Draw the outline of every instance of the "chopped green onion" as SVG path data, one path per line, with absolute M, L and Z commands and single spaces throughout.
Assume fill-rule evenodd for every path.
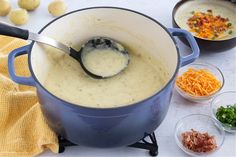
M 217 119 L 224 124 L 230 127 L 236 127 L 236 103 L 233 105 L 228 105 L 225 107 L 222 106 L 217 109 L 216 116 Z
M 228 33 L 228 34 L 232 34 L 233 32 L 231 29 Z
M 227 25 L 228 27 L 232 26 L 232 23 L 228 23 Z
M 192 11 L 191 14 L 194 14 L 195 12 L 196 11 Z

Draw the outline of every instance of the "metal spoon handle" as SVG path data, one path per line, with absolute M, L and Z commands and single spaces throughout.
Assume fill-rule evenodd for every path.
M 59 49 L 63 51 L 68 54 L 70 54 L 70 47 L 67 46 L 59 42 L 54 40 L 54 39 L 38 34 L 30 32 L 29 33 L 28 40 L 40 42 L 41 43 L 46 44 Z
M 43 36 L 43 35 L 38 34 L 30 32 L 27 30 L 26 30 L 16 27 L 1 23 L 0 24 L 0 34 L 3 35 L 19 38 L 21 39 L 34 41 L 49 45 L 53 47 L 57 48 L 69 54 L 70 54 L 70 47 L 67 46 L 59 42 L 58 42 L 51 38 Z

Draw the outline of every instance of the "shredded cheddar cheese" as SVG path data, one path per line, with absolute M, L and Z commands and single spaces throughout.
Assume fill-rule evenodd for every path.
M 230 23 L 228 18 L 224 18 L 219 15 L 218 16 L 214 16 L 212 10 L 207 10 L 207 12 L 206 13 L 200 12 L 192 12 L 193 16 L 188 19 L 187 23 L 190 29 L 189 31 L 195 33 L 196 36 L 203 38 L 210 39 L 215 40 L 213 39 L 218 39 L 226 35 L 226 34 L 228 35 L 232 34 L 232 27 L 233 29 L 232 23 Z
M 198 69 L 190 68 L 180 76 L 177 79 L 176 83 L 179 88 L 188 93 L 195 96 L 207 96 L 217 91 L 221 86 L 221 84 L 219 80 L 210 72 L 204 69 Z

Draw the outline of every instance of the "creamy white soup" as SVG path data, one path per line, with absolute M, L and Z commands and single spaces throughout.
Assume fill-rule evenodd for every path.
M 85 73 L 80 66 L 79 62 L 75 60 L 69 56 L 65 54 L 52 51 L 47 52 L 49 59 L 54 63 L 53 67 L 49 70 L 49 74 L 44 84 L 45 88 L 58 97 L 72 103 L 77 104 L 82 106 L 100 108 L 108 108 L 128 105 L 142 100 L 146 98 L 151 96 L 160 90 L 166 83 L 168 81 L 169 75 L 164 68 L 164 67 L 159 60 L 147 52 L 143 52 L 140 54 L 128 50 L 130 58 L 130 62 L 127 68 L 116 76 L 106 79 L 96 79 L 92 78 Z M 96 60 L 96 57 L 93 58 Z
M 118 73 L 126 67 L 128 63 L 128 56 L 123 54 L 120 52 L 116 52 L 115 50 L 109 49 L 94 49 L 90 52 L 88 52 L 82 57 L 83 63 L 87 70 L 88 70 L 94 74 L 105 77 L 110 76 L 112 76 Z

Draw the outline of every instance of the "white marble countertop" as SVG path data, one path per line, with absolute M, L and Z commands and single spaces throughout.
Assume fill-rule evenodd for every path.
M 181 150 L 180 150 L 176 144 L 173 136 L 174 132 L 174 126 L 179 119 L 189 114 L 200 113 L 210 115 L 210 107 L 209 102 L 203 103 L 191 103 L 185 100 L 174 91 L 170 107 L 167 115 L 165 119 L 155 132 L 159 146 L 159 157 L 183 157 L 188 156 Z M 178 0 L 108 0 L 66 0 L 68 7 L 68 11 L 94 6 L 114 6 L 132 9 L 141 12 L 150 16 L 157 20 L 167 27 L 172 27 L 171 20 L 172 9 Z M 144 150 L 126 147 L 109 149 L 99 149 L 80 146 L 76 146 L 72 147 L 68 147 L 64 153 L 60 154 L 54 154 L 48 151 L 41 154 L 40 156 L 46 157 L 47 156 L 63 156 L 67 157 L 74 156 L 86 156 L 93 157 L 91 156 L 127 157 L 149 156 L 148 151 Z M 236 90 L 236 48 L 235 48 L 228 51 L 220 53 L 202 53 L 197 61 L 207 62 L 216 65 L 222 70 L 226 80 L 222 91 Z M 22 28 L 26 28 L 34 32 L 38 31 L 46 24 L 54 18 L 47 13 L 47 5 L 51 1 L 41 0 L 41 6 L 35 11 L 30 13 L 30 22 L 26 25 L 22 26 Z M 220 150 L 212 154 L 211 156 L 218 157 L 236 157 L 236 134 L 230 134 L 226 133 L 226 138 L 224 143 Z M 12 6 L 16 7 L 17 1 L 15 0 L 11 0 Z M 182 47 L 181 51 L 184 52 L 188 49 L 184 46 L 180 46 Z M 0 17 L 0 21 L 8 21 L 7 18 Z

